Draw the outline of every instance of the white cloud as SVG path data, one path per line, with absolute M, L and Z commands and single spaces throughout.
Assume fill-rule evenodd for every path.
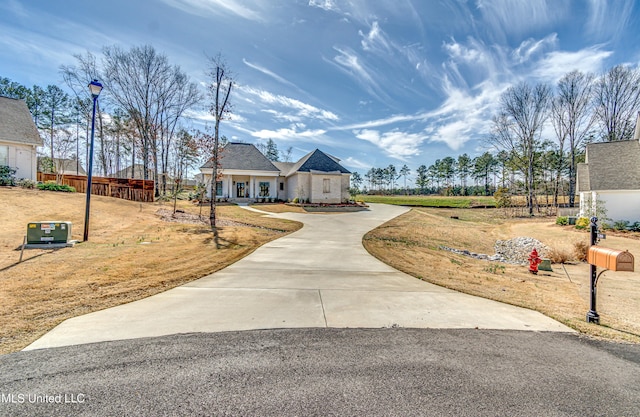
M 469 140 L 483 136 L 489 132 L 491 119 L 499 104 L 500 95 L 510 86 L 509 82 L 498 83 L 488 80 L 470 90 L 462 89 L 449 85 L 445 88 L 447 98 L 439 108 L 430 113 L 433 123 L 429 136 L 430 141 L 442 142 L 447 144 L 452 150 L 459 150 Z
M 544 38 L 536 41 L 535 39 L 531 38 L 524 41 L 511 53 L 516 62 L 520 64 L 530 60 L 535 55 L 542 52 L 549 47 L 555 47 L 558 43 L 558 38 L 556 33 L 552 33 Z
M 333 47 L 339 54 L 334 57 L 333 61 L 328 61 L 331 63 L 344 73 L 350 76 L 353 80 L 359 84 L 371 95 L 382 101 L 386 95 L 380 87 L 374 76 L 374 71 L 370 70 L 353 50 L 346 48 Z
M 510 68 L 510 64 L 506 56 L 504 49 L 496 45 L 487 45 L 482 41 L 468 36 L 466 43 L 460 43 L 453 39 L 449 42 L 443 43 L 443 48 L 448 54 L 450 59 L 444 62 L 442 66 L 445 71 L 441 78 L 443 83 L 452 82 L 467 89 L 469 85 L 475 85 L 487 79 L 494 79 L 503 78 L 509 76 Z
M 277 120 L 288 122 L 297 122 L 301 120 L 300 116 L 284 113 L 271 109 L 265 109 L 261 111 L 268 114 L 270 114 Z
M 250 62 L 243 58 L 243 63 L 249 67 L 269 76 L 283 84 L 297 88 L 297 86 L 284 78 L 269 70 L 256 64 Z
M 342 164 L 348 167 L 358 169 L 367 169 L 371 167 L 372 165 L 361 161 L 356 159 L 352 157 L 349 157 L 341 161 L 341 165 Z
M 524 1 L 502 0 L 477 0 L 477 7 L 481 14 L 484 22 L 490 26 L 490 32 L 495 36 L 505 33 L 510 34 L 521 34 L 533 30 L 544 28 L 563 19 L 569 11 L 570 0 L 528 0 Z
M 195 120 L 206 123 L 215 123 L 215 118 L 210 112 L 203 110 L 195 110 L 191 109 L 193 110 L 188 110 L 184 113 L 184 117 L 190 119 Z M 226 116 L 225 121 L 236 123 L 242 123 L 247 121 L 247 119 L 237 113 L 231 113 Z
M 293 140 L 302 140 L 309 141 L 320 140 L 322 136 L 327 132 L 321 129 L 297 131 L 295 127 L 291 127 L 289 128 L 282 128 L 275 130 L 264 129 L 256 132 L 251 132 L 251 136 L 261 139 Z
M 248 20 L 259 21 L 264 20 L 259 12 L 255 10 L 258 3 L 254 4 L 254 9 L 246 6 L 237 0 L 162 0 L 168 5 L 188 13 L 200 16 L 203 14 L 216 15 L 227 13 L 233 14 Z
M 371 51 L 381 53 L 387 53 L 391 52 L 391 46 L 386 34 L 381 30 L 379 25 L 377 21 L 374 21 L 368 34 L 365 35 L 362 31 L 359 31 L 359 35 L 362 37 L 361 44 L 365 51 Z
M 331 130 L 343 130 L 364 129 L 384 126 L 398 123 L 407 122 L 424 119 L 427 116 L 424 114 L 415 114 L 413 115 L 394 115 L 390 117 L 386 118 L 362 122 L 334 128 Z
M 318 108 L 309 104 L 286 96 L 273 94 L 267 91 L 246 86 L 240 87 L 243 93 L 257 97 L 263 104 L 278 105 L 288 109 L 293 110 L 297 121 L 303 118 L 315 119 L 325 121 L 336 121 L 340 119 L 336 114 L 330 111 Z M 268 109 L 267 112 L 277 115 L 279 118 L 283 118 L 285 112 Z
M 589 17 L 585 25 L 587 33 L 603 41 L 620 37 L 627 29 L 634 5 L 634 0 L 617 0 L 613 1 L 599 0 L 588 0 Z
M 605 60 L 612 55 L 612 51 L 601 50 L 599 45 L 574 52 L 558 51 L 550 52 L 541 60 L 535 66 L 532 75 L 545 82 L 555 83 L 566 74 L 576 69 L 585 72 L 600 73 L 603 69 Z
M 315 7 L 328 11 L 332 11 L 336 12 L 340 10 L 336 4 L 337 3 L 333 0 L 309 0 L 309 6 L 314 7 Z
M 411 156 L 415 156 L 420 154 L 420 145 L 428 138 L 423 134 L 409 133 L 398 130 L 394 130 L 382 133 L 376 130 L 363 129 L 353 131 L 356 138 L 367 141 L 375 145 L 385 152 L 391 157 L 398 159 L 403 160 Z
M 448 43 L 446 42 L 442 45 L 452 59 L 458 62 L 463 62 L 471 64 L 479 63 L 485 61 L 485 54 L 483 51 L 484 47 L 480 47 L 481 43 L 469 37 L 469 47 L 457 42 L 453 39 Z

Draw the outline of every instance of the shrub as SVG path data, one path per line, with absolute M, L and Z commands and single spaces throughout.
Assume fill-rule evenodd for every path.
M 299 202 L 299 198 L 297 197 L 295 197 L 292 202 L 295 204 L 297 204 Z
M 551 262 L 555 264 L 563 264 L 567 262 L 568 261 L 572 260 L 572 254 L 565 250 L 554 248 L 553 248 L 548 252 L 548 256 Z
M 574 256 L 576 260 L 581 261 L 586 261 L 587 259 L 587 254 L 589 246 L 589 244 L 583 241 L 579 241 L 574 243 Z
M 618 220 L 620 221 L 615 221 L 612 226 L 612 229 L 615 230 L 621 231 L 623 230 L 627 230 L 627 226 L 628 227 L 630 222 L 625 220 Z
M 32 189 L 36 188 L 37 182 L 29 179 L 20 179 L 17 183 L 17 185 L 23 188 L 28 189 Z
M 558 216 L 556 220 L 556 225 L 559 225 L 564 226 L 568 225 L 568 216 Z
M 504 208 L 511 207 L 512 203 L 508 188 L 500 187 L 494 194 L 495 204 L 497 208 Z
M 581 218 L 577 219 L 575 227 L 577 228 L 575 229 L 585 229 L 589 227 L 590 225 L 590 221 L 588 218 L 584 217 L 579 217 Z
M 67 185 L 61 185 L 54 182 L 44 182 L 46 183 L 41 183 L 37 185 L 37 188 L 41 190 L 49 191 L 68 192 L 76 192 L 75 188 Z
M 15 184 L 15 177 L 16 169 L 14 169 L 8 166 L 0 165 L 0 186 L 14 186 Z

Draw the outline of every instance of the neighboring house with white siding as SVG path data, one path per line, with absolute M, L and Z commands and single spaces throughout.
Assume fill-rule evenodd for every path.
M 259 199 L 287 200 L 292 201 L 296 199 L 301 202 L 336 204 L 349 201 L 350 172 L 339 164 L 339 160 L 317 149 L 309 153 L 295 163 L 270 162 L 253 144 L 230 142 L 221 150 L 218 174 L 215 190 L 216 198 L 228 199 L 232 201 L 254 201 Z M 213 170 L 212 161 L 200 168 L 202 178 L 207 185 L 207 195 L 210 196 L 210 187 Z
M 624 220 L 634 222 L 640 222 L 640 115 L 639 113 L 633 140 L 596 143 L 587 144 L 585 162 L 577 166 L 577 184 L 576 191 L 580 198 L 580 215 L 586 217 L 597 212 L 596 206 L 601 205 L 606 209 L 606 217 L 613 221 Z
M 26 104 L 23 100 L 16 99 L 0 96 L 0 165 L 8 166 L 16 170 L 15 176 L 18 180 L 23 178 L 33 180 L 37 180 L 37 147 L 44 145 Z

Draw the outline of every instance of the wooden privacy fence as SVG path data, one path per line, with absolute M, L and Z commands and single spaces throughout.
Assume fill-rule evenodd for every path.
M 142 202 L 154 202 L 154 180 L 148 180 L 112 178 L 94 176 L 92 179 L 92 194 L 113 197 Z M 64 185 L 68 185 L 75 188 L 77 192 L 85 193 L 87 186 L 87 177 L 74 175 L 60 175 L 38 172 L 37 177 L 38 181 L 59 181 Z

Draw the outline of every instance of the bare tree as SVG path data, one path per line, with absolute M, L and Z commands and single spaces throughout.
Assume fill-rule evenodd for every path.
M 90 81 L 96 79 L 100 80 L 103 78 L 99 69 L 96 57 L 92 53 L 88 52 L 84 55 L 79 54 L 73 55 L 76 60 L 76 65 L 61 65 L 60 72 L 66 85 L 70 88 L 76 98 L 74 110 L 76 114 L 76 124 L 77 128 L 76 137 L 76 142 L 77 152 L 79 155 L 79 137 L 80 115 L 84 123 L 85 135 L 85 166 L 88 170 L 89 134 L 91 123 L 92 104 L 93 102 L 88 86 Z M 97 114 L 100 121 L 102 118 L 102 113 L 100 110 L 100 104 L 104 102 L 104 97 L 97 104 Z M 99 131 L 98 136 L 101 142 L 101 148 L 104 148 L 104 136 L 103 132 Z M 98 129 L 103 125 L 99 122 Z M 104 91 L 103 95 L 108 91 Z
M 633 136 L 635 119 L 640 107 L 640 70 L 623 65 L 619 65 L 612 68 L 598 79 L 595 86 L 596 114 L 598 122 L 602 130 L 604 141 L 630 140 Z
M 534 168 L 536 156 L 540 147 L 540 134 L 549 113 L 549 106 L 551 98 L 551 88 L 544 84 L 538 84 L 533 87 L 524 82 L 508 89 L 501 97 L 499 114 L 493 118 L 493 126 L 489 141 L 499 150 L 506 150 L 514 155 L 514 160 L 524 175 L 527 194 L 527 205 L 530 215 L 533 215 L 534 193 Z
M 568 146 L 569 190 L 569 206 L 574 208 L 575 200 L 576 174 L 576 158 L 595 121 L 595 115 L 593 111 L 593 75 L 577 71 L 573 71 L 561 78 L 557 85 L 557 93 L 553 101 L 551 109 L 551 119 L 556 135 L 559 147 L 560 159 L 558 169 L 564 166 L 564 158 L 565 142 Z M 555 178 L 560 179 L 560 171 Z
M 220 126 L 220 122 L 226 118 L 231 112 L 231 105 L 229 99 L 234 83 L 234 79 L 228 68 L 226 63 L 221 55 L 209 58 L 209 70 L 207 74 L 211 81 L 208 87 L 210 97 L 212 101 L 209 110 L 215 119 L 213 139 L 209 147 L 213 171 L 210 187 L 210 223 L 217 249 L 219 246 L 219 236 L 216 224 L 215 184 L 217 179 L 220 159 L 220 137 L 219 132 Z
M 161 189 L 164 195 L 166 192 L 170 156 L 173 143 L 176 136 L 175 131 L 179 121 L 185 111 L 192 107 L 201 100 L 201 95 L 197 88 L 196 84 L 190 82 L 186 74 L 176 71 L 172 75 L 170 82 L 171 86 L 167 89 L 167 94 L 160 97 L 159 105 L 160 117 L 160 133 L 159 140 L 160 144 L 159 148 L 160 152 L 160 167 L 162 175 Z
M 280 158 L 282 161 L 283 162 L 291 162 L 291 160 L 293 148 L 294 147 L 290 146 L 284 151 L 280 151 Z
M 171 66 L 166 56 L 158 53 L 152 46 L 147 45 L 140 47 L 133 47 L 127 52 L 116 46 L 105 47 L 103 53 L 104 79 L 114 101 L 128 113 L 137 129 L 142 145 L 143 178 L 148 179 L 149 167 L 152 163 L 156 182 L 156 195 L 159 195 L 158 176 L 159 165 L 165 163 L 169 152 L 167 148 L 171 143 L 169 138 L 173 135 L 177 120 L 183 115 L 185 110 L 200 100 L 195 85 L 189 82 L 187 77 L 178 66 Z

